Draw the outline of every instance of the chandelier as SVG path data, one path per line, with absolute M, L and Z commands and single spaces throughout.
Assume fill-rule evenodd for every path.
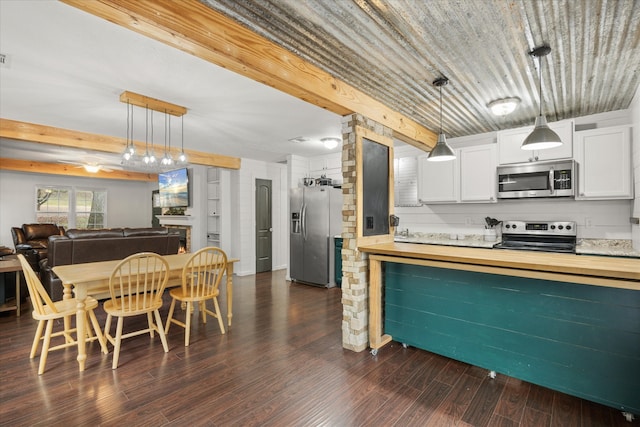
M 185 166 L 188 162 L 187 156 L 184 151 L 184 119 L 187 109 L 181 106 L 131 92 L 127 90 L 120 95 L 120 101 L 127 104 L 126 145 L 122 153 L 122 165 L 137 169 L 156 170 L 167 170 L 179 166 Z M 136 106 L 144 109 L 145 115 L 144 125 L 145 129 L 144 154 L 138 154 L 134 140 L 134 111 Z M 154 127 L 154 110 L 164 114 L 164 147 L 162 156 L 159 161 L 155 154 Z M 171 145 L 171 116 L 181 117 L 181 142 L 180 153 L 173 157 Z

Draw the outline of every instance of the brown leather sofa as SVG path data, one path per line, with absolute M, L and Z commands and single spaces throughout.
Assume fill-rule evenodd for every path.
M 40 273 L 41 281 L 54 301 L 62 298 L 63 287 L 61 282 L 52 270 L 54 266 L 123 259 L 132 254 L 140 252 L 154 252 L 161 255 L 165 255 L 178 253 L 180 241 L 180 236 L 166 228 L 118 228 L 114 229 L 88 230 L 71 229 L 67 230 L 64 236 L 51 236 L 48 240 L 48 256 L 46 262 L 42 263 Z
M 17 254 L 23 254 L 35 271 L 39 272 L 39 265 L 41 261 L 47 258 L 48 254 L 48 237 L 55 235 L 64 235 L 65 230 L 64 227 L 49 223 L 35 223 L 31 224 L 23 224 L 22 227 L 12 227 L 11 231 L 15 249 Z

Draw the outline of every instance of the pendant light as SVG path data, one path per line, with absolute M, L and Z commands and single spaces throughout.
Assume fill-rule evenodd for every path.
M 182 115 L 181 118 L 181 152 L 179 156 L 178 155 L 178 159 L 177 163 L 180 165 L 183 165 L 187 163 L 187 157 L 184 151 L 184 115 Z
M 156 163 L 156 160 L 153 149 L 153 111 L 149 109 L 147 105 L 146 109 L 145 126 L 145 154 L 143 160 L 146 166 L 150 167 L 154 167 Z M 151 151 L 149 151 L 149 115 L 151 115 Z
M 164 167 L 171 167 L 173 164 L 173 159 L 170 154 L 171 150 L 171 135 L 170 116 L 165 110 L 164 145 L 164 154 L 161 160 L 161 165 Z
M 523 142 L 521 148 L 525 150 L 539 150 L 553 148 L 562 145 L 559 135 L 549 128 L 546 118 L 542 112 L 543 99 L 542 94 L 542 57 L 547 55 L 551 52 L 551 48 L 546 44 L 535 48 L 529 52 L 530 56 L 539 58 L 539 96 L 540 100 L 539 107 L 539 114 L 535 121 L 535 125 L 534 129 Z
M 433 85 L 439 88 L 440 106 L 440 129 L 436 145 L 433 148 L 430 152 L 427 158 L 428 161 L 445 161 L 454 160 L 456 157 L 454 152 L 451 147 L 447 143 L 442 127 L 442 86 L 448 84 L 448 79 L 445 77 L 441 77 L 433 81 Z
M 123 164 L 128 164 L 133 158 L 135 154 L 135 149 L 133 141 L 133 106 L 127 101 L 127 133 L 126 140 L 127 144 L 122 154 Z

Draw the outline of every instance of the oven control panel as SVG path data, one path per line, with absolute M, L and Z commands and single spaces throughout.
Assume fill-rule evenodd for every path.
M 577 236 L 576 223 L 572 221 L 520 221 L 511 220 L 507 221 L 503 221 L 502 228 L 502 234 L 520 234 L 543 235 L 572 236 Z

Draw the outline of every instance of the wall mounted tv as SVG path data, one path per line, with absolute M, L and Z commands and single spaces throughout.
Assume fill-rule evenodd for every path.
M 170 171 L 162 172 L 158 173 L 159 193 L 159 206 L 164 208 L 179 207 L 187 207 L 191 206 L 191 187 L 189 178 L 190 174 L 188 168 L 183 168 Z

